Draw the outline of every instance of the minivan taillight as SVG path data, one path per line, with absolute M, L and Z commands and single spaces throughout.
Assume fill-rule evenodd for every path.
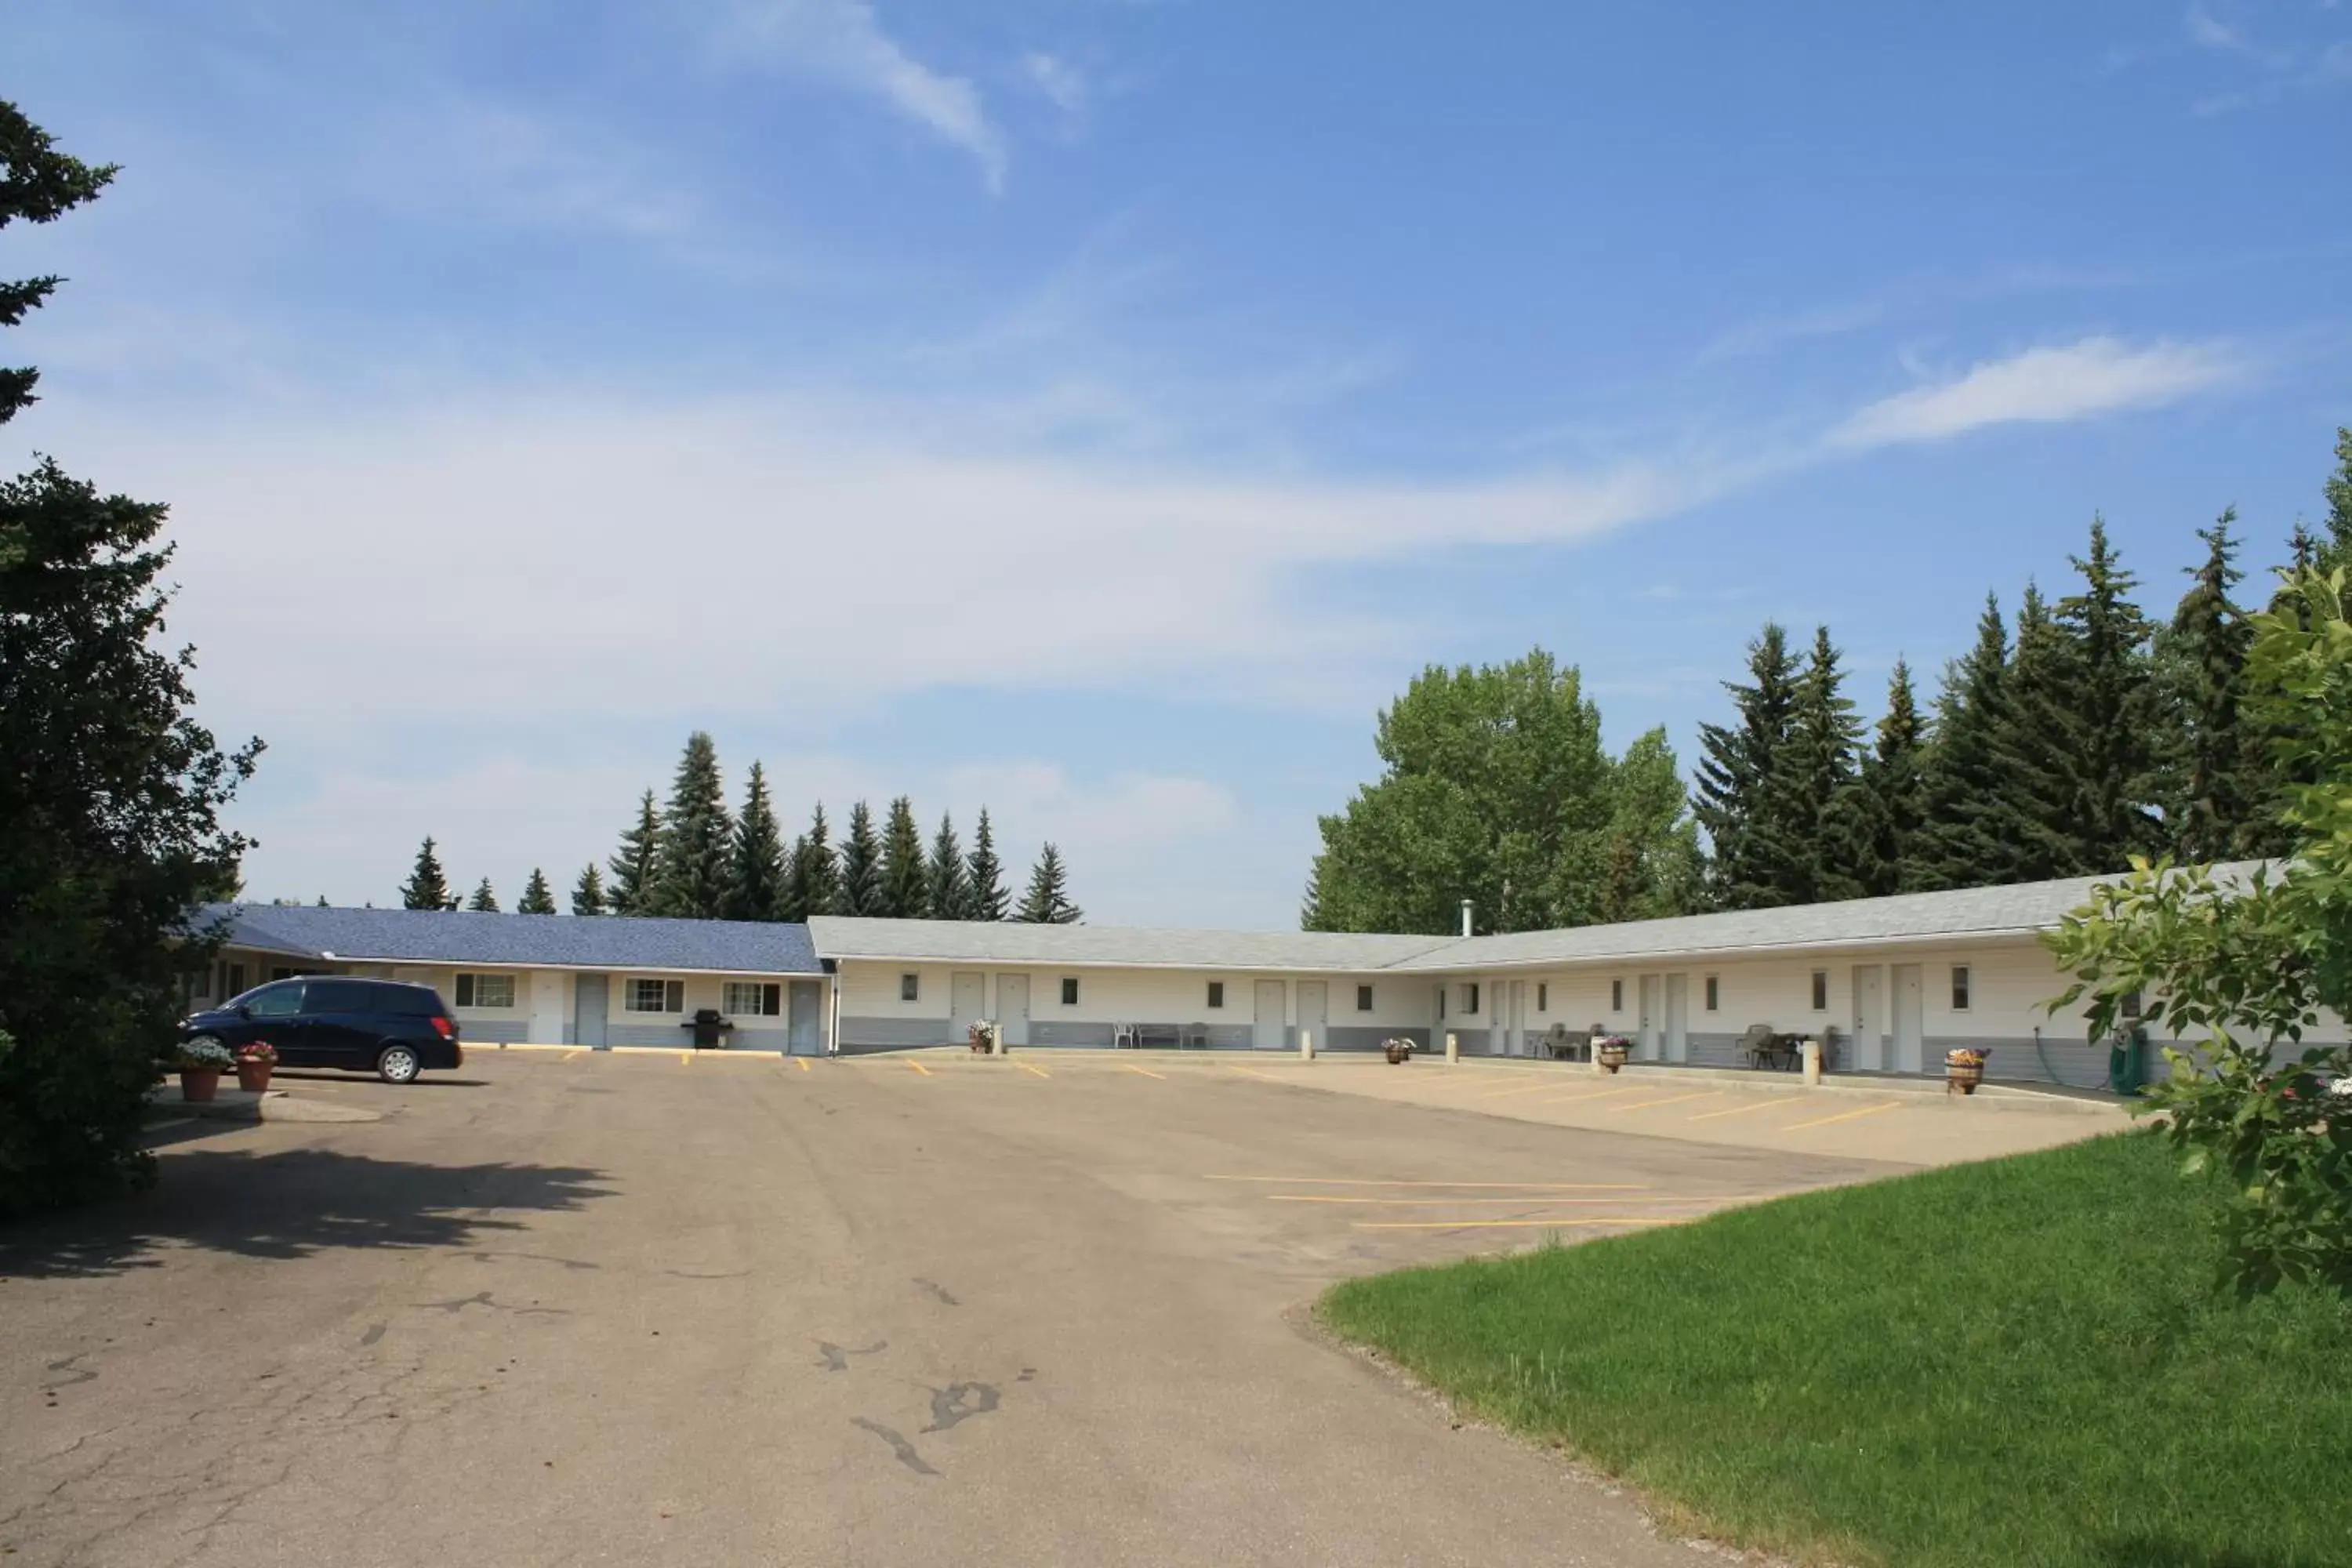
M 453 1021 L 446 1016 L 435 1014 L 430 1020 L 439 1036 L 445 1039 L 454 1038 L 456 1032 Z

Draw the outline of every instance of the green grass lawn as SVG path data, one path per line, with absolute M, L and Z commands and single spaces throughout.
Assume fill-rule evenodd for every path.
M 1348 1282 L 1330 1289 L 1318 1310 L 1336 1332 L 1383 1352 L 1477 1415 L 1549 1440 L 1641 1488 L 1681 1524 L 1811 1561 L 1888 1565 L 2282 1568 L 2352 1563 L 2352 1309 L 2300 1289 L 2244 1308 L 2215 1296 L 2211 1190 L 2180 1179 L 2167 1148 L 2139 1132 L 2040 1153 L 1778 1201 L 1683 1227 Z

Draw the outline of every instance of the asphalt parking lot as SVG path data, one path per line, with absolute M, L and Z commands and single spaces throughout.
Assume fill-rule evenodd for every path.
M 1301 1327 L 1297 1308 L 1336 1277 L 1467 1253 L 1672 1223 L 1725 1205 L 1899 1169 L 1856 1158 L 1553 1125 L 1446 1105 L 1310 1090 L 1247 1061 L 939 1055 L 805 1063 L 767 1056 L 478 1051 L 462 1072 L 403 1089 L 329 1076 L 287 1079 L 298 1095 L 385 1110 L 381 1122 L 171 1129 L 161 1191 L 0 1237 L 0 1550 L 9 1563 L 1578 1563 L 1643 1565 L 1720 1561 L 1654 1535 L 1631 1501 L 1493 1432 L 1451 1426 L 1433 1405 Z

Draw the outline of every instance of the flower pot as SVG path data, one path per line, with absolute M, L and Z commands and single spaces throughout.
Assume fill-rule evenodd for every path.
M 190 1068 L 179 1069 L 179 1078 L 184 1101 L 194 1103 L 209 1102 L 215 1100 L 220 1074 L 218 1068 Z
M 1948 1094 L 1955 1089 L 1964 1096 L 1972 1095 L 1982 1080 L 1984 1070 L 1984 1060 L 1970 1054 L 1955 1053 L 1947 1058 Z
M 240 1060 L 236 1065 L 236 1074 L 240 1089 L 247 1092 L 261 1093 L 268 1089 L 273 1069 L 273 1063 Z
M 1386 1044 L 1384 1050 L 1386 1061 L 1391 1065 L 1400 1065 L 1405 1061 L 1406 1058 L 1404 1047 L 1392 1041 Z
M 1614 1074 L 1625 1064 L 1627 1054 L 1622 1046 L 1603 1046 L 1596 1052 L 1596 1058 L 1600 1066 L 1607 1072 Z

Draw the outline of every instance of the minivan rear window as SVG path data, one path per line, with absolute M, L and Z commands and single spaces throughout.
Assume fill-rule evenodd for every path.
M 376 994 L 375 1007 L 377 1011 L 400 1016 L 426 1016 L 447 1015 L 447 1010 L 436 991 L 424 986 L 394 983 L 379 983 L 373 987 Z

